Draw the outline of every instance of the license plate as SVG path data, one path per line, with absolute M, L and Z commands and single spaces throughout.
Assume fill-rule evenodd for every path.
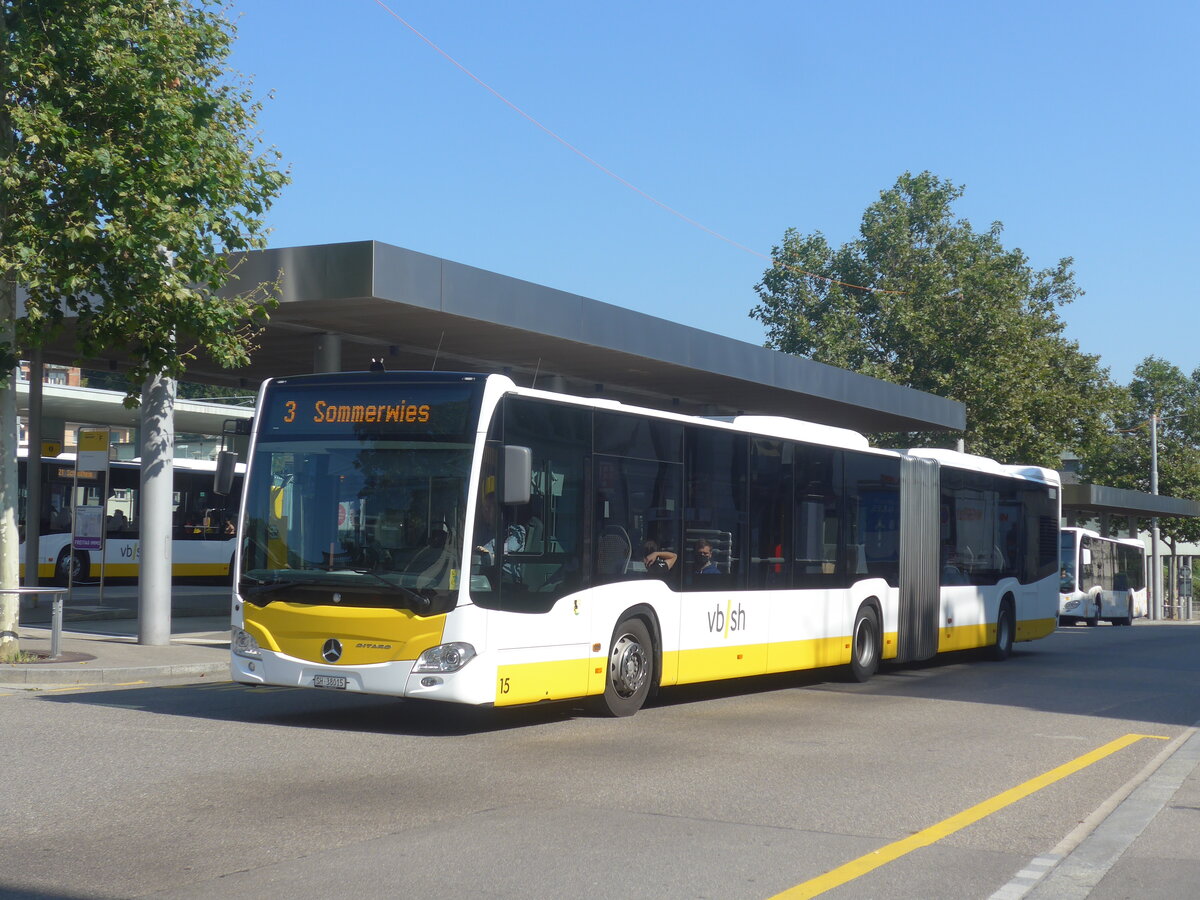
M 346 676 L 323 675 L 314 675 L 313 682 L 313 686 L 317 688 L 325 688 L 343 690 L 347 689 L 348 681 Z

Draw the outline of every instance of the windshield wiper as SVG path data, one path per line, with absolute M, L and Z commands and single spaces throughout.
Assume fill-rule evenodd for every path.
M 411 589 L 393 582 L 374 571 L 365 569 L 351 569 L 357 574 L 370 576 L 379 584 L 395 592 L 407 597 L 416 605 L 414 611 L 421 612 L 428 609 L 431 605 L 431 600 Z

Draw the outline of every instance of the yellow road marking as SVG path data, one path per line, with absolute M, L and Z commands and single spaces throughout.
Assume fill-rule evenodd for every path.
M 846 883 L 913 851 L 932 844 L 1084 768 L 1143 739 L 1166 740 L 1171 738 L 1161 736 L 1138 734 L 1128 734 L 1103 746 L 901 840 L 895 842 L 775 895 L 771 900 L 802 900 L 813 897 Z

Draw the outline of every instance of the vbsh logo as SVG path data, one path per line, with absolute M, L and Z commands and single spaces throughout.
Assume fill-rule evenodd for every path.
M 739 601 L 737 608 L 731 608 L 731 600 L 723 610 L 718 603 L 715 609 L 706 614 L 710 633 L 721 633 L 726 635 L 730 632 L 742 631 L 746 630 L 746 612 Z

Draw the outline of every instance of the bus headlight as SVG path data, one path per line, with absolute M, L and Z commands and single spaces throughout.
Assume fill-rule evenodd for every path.
M 1065 603 L 1064 608 L 1068 610 L 1075 609 L 1080 605 L 1080 601 L 1077 599 L 1072 599 Z
M 232 635 L 231 646 L 234 653 L 237 655 L 253 659 L 261 659 L 261 652 L 259 646 L 253 636 L 244 630 L 234 628 Z
M 413 668 L 413 673 L 445 673 L 456 672 L 463 668 L 470 660 L 476 656 L 476 651 L 471 644 L 463 642 L 451 642 L 428 649 L 419 656 Z

